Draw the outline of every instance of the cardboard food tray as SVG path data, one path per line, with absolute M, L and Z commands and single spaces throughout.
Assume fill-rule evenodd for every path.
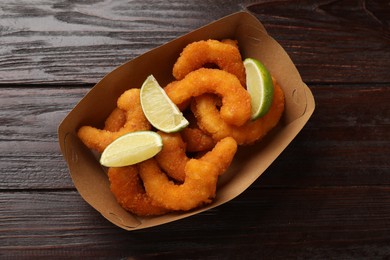
M 85 201 L 98 211 L 109 221 L 126 230 L 135 230 L 163 224 L 187 217 L 215 207 L 231 200 L 247 189 L 266 169 L 288 145 L 303 127 L 313 113 L 315 105 L 313 96 L 309 89 L 303 82 L 295 66 L 285 51 L 274 39 L 269 36 L 261 23 L 251 14 L 244 12 L 239 12 L 223 18 L 165 44 L 142 55 L 120 66 L 108 74 L 94 86 L 66 117 L 60 125 L 58 131 L 60 147 L 69 168 L 72 179 L 76 188 Z M 243 59 L 249 57 L 258 59 L 265 65 L 280 84 L 284 91 L 286 99 L 285 112 L 278 127 L 269 134 L 261 141 L 252 146 L 240 147 L 230 168 L 219 180 L 216 197 L 212 204 L 189 212 L 181 213 L 172 213 L 156 217 L 136 217 L 124 210 L 116 201 L 109 189 L 109 184 L 105 169 L 100 165 L 96 157 L 77 137 L 77 130 L 83 125 L 101 126 L 106 118 L 116 105 L 116 100 L 125 90 L 135 87 L 140 87 L 148 75 L 153 74 L 162 86 L 172 81 L 172 67 L 184 47 L 191 42 L 204 39 L 224 39 L 226 38 L 237 39 Z

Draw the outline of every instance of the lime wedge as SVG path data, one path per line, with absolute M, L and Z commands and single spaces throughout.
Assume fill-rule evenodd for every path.
M 181 130 L 186 127 L 189 123 L 183 115 L 177 106 L 173 103 L 165 92 L 163 88 L 161 88 L 159 84 L 153 75 L 149 75 L 143 84 L 140 91 L 141 105 L 144 113 L 149 122 L 157 129 L 167 133 L 176 132 Z
M 251 58 L 245 58 L 244 63 L 246 74 L 247 90 L 251 97 L 251 109 L 252 107 L 251 115 L 251 119 L 255 120 L 265 115 L 268 111 L 271 106 L 273 99 L 274 88 L 272 78 L 269 72 L 263 64 L 259 61 L 255 59 Z
M 142 161 L 146 160 L 154 156 L 161 150 L 163 145 L 161 136 L 155 132 L 151 131 L 136 131 L 124 135 L 118 138 L 105 148 L 102 154 L 100 159 L 100 163 L 104 166 L 111 167 L 120 167 L 135 164 Z

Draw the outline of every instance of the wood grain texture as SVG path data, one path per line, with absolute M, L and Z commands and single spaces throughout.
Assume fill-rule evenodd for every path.
M 45 256 L 88 257 L 130 257 L 138 259 L 153 257 L 167 257 L 171 259 L 205 259 L 235 258 L 254 259 L 258 257 L 271 258 L 293 258 L 298 255 L 304 258 L 331 258 L 335 255 L 348 258 L 376 256 L 380 258 L 389 254 L 388 242 L 390 238 L 390 189 L 377 187 L 355 188 L 320 188 L 298 189 L 258 189 L 252 187 L 239 197 L 225 205 L 196 216 L 150 229 L 128 232 L 115 227 L 84 203 L 76 192 L 42 192 L 7 193 L 0 193 L 0 215 L 2 219 L 0 227 L 0 254 L 10 256 L 30 256 L 41 257 Z M 209 234 L 211 228 L 213 235 Z
M 382 86 L 352 85 L 328 85 L 326 86 L 311 86 L 316 102 L 316 109 L 312 117 L 303 130 L 285 151 L 269 169 L 270 174 L 265 174 L 262 178 L 264 185 L 289 185 L 305 186 L 348 185 L 389 185 L 390 163 L 387 159 L 390 155 L 390 103 L 386 100 L 390 100 L 390 92 L 389 85 Z
M 314 1 L 307 0 L 303 1 L 272 1 L 264 3 L 257 3 L 247 6 L 248 10 L 256 14 L 259 20 L 263 21 L 268 31 L 286 50 L 300 71 L 305 82 L 351 82 L 355 83 L 370 82 L 389 82 L 390 52 L 390 6 L 388 1 L 374 1 L 358 0 L 354 1 L 336 0 Z
M 72 188 L 73 186 L 69 176 L 66 164 L 60 152 L 57 134 L 57 127 L 66 115 L 87 92 L 86 88 L 70 88 L 65 89 L 57 88 L 0 88 L 0 167 L 3 173 L 0 188 L 11 189 L 22 189 L 31 188 L 38 189 L 47 188 L 51 189 L 56 188 Z
M 37 1 L 31 2 L 6 0 L 2 2 L 0 16 L 0 84 L 68 84 L 95 83 L 107 73 L 124 62 L 190 31 L 231 13 L 244 10 L 251 12 L 262 21 L 271 35 L 286 49 L 301 72 L 305 82 L 390 82 L 388 70 L 390 66 L 390 8 L 386 1 L 252 1 L 230 1 L 227 5 L 223 0 L 211 1 L 152 1 L 71 1 Z
M 3 0 L 0 7 L 0 259 L 78 258 L 139 259 L 162 258 L 177 259 L 387 259 L 390 255 L 390 24 L 390 1 L 370 0 L 304 0 L 212 1 L 86 0 L 21 1 Z M 82 199 L 74 187 L 58 145 L 57 130 L 59 123 L 96 82 L 115 67 L 149 50 L 221 17 L 242 10 L 250 11 L 263 23 L 270 34 L 285 48 L 313 93 L 316 103 L 314 114 L 302 131 L 259 179 L 242 194 L 227 204 L 189 218 L 149 229 L 127 232 L 108 222 Z
M 147 51 L 194 29 L 223 16 L 239 10 L 238 6 L 232 5 L 228 8 L 220 8 L 221 1 L 199 1 L 192 3 L 172 0 L 169 4 L 164 1 L 155 1 L 151 2 L 139 1 L 57 1 L 49 2 L 43 1 L 37 1 L 33 3 L 18 1 L 3 1 L 1 7 L 3 15 L 0 15 L 1 27 L 0 45 L 3 46 L 0 57 L 0 83 L 36 84 L 47 83 L 95 83 L 103 76 L 117 66 Z

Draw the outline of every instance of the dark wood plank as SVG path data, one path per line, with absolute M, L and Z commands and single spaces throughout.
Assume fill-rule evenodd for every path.
M 390 165 L 388 160 L 390 153 L 390 85 L 319 85 L 311 87 L 317 103 L 315 113 L 304 129 L 261 178 L 260 186 L 298 187 L 335 185 L 375 185 L 390 184 Z M 3 180 L 0 184 L 0 189 L 66 189 L 73 188 L 66 165 L 60 153 L 56 132 L 58 124 L 90 88 L 22 88 L 18 89 L 2 88 L 0 92 L 0 148 L 0 165 L 3 170 Z
M 270 0 L 200 1 L 123 1 L 94 0 L 84 1 L 25 1 L 3 0 L 0 5 L 0 258 L 8 259 L 55 258 L 114 258 L 146 259 L 150 258 L 189 259 L 292 259 L 387 259 L 390 254 L 390 73 L 390 6 L 387 1 L 363 0 L 274 1 Z M 108 72 L 122 63 L 211 21 L 240 10 L 248 10 L 262 21 L 268 31 L 288 52 L 315 96 L 316 109 L 312 118 L 298 136 L 257 181 L 241 195 L 225 205 L 186 219 L 153 228 L 131 232 L 117 228 L 86 204 L 74 188 L 57 142 L 57 125 L 92 86 Z
M 177 1 L 171 1 L 170 3 L 150 1 L 104 1 L 70 2 L 60 0 L 52 1 L 36 1 L 32 3 L 23 3 L 11 0 L 2 1 L 2 8 L 4 12 L 0 14 L 1 28 L 0 46 L 5 46 L 0 55 L 0 83 L 34 84 L 49 83 L 94 83 L 111 70 L 122 63 L 194 29 L 240 9 L 238 3 L 220 8 L 221 1 L 200 1 L 196 3 Z
M 193 258 L 219 259 L 228 257 L 235 258 L 254 259 L 259 257 L 284 259 L 289 258 L 327 258 L 384 257 L 390 253 L 388 246 L 390 239 L 390 186 L 385 187 L 370 187 L 286 189 L 251 188 L 238 198 L 220 207 L 192 217 L 157 227 L 131 232 L 124 231 L 112 225 L 86 204 L 82 200 L 76 192 L 0 192 L 0 251 L 2 257 L 18 256 L 121 257 L 142 258 L 146 257 Z
M 316 110 L 304 129 L 262 177 L 262 185 L 281 185 L 302 187 L 303 186 L 346 185 L 376 185 L 389 184 L 390 170 L 390 119 L 390 91 L 389 86 L 331 85 L 327 86 L 311 86 L 316 102 Z
M 271 35 L 276 38 L 292 57 L 306 82 L 369 82 L 386 83 L 390 82 L 388 70 L 390 66 L 390 31 L 389 27 L 390 7 L 383 1 L 302 1 L 298 4 L 294 1 L 233 1 L 228 4 L 224 1 L 171 1 L 167 3 L 163 1 L 94 1 L 82 2 L 46 1 L 22 2 L 11 0 L 2 1 L 2 11 L 0 15 L 0 45 L 2 49 L 0 53 L 0 84 L 74 84 L 95 83 L 107 73 L 120 64 L 196 28 L 236 11 L 247 10 L 251 12 L 263 22 Z
M 390 52 L 390 7 L 387 1 L 350 1 L 338 0 L 330 1 L 326 0 L 318 1 L 305 0 L 303 1 L 278 1 L 260 2 L 248 5 L 247 9 L 255 14 L 265 25 L 268 31 L 287 51 L 300 71 L 304 80 L 310 82 L 389 82 Z
M 2 180 L 0 187 L 5 189 L 46 188 L 73 188 L 66 164 L 60 152 L 57 134 L 57 127 L 65 116 L 70 111 L 90 88 L 35 88 L 23 89 L 1 88 L 0 91 L 0 163 L 2 171 Z

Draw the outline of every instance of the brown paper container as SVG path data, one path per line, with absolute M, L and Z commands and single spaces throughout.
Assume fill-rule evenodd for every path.
M 193 215 L 225 203 L 237 196 L 250 186 L 266 169 L 288 145 L 303 127 L 313 112 L 315 105 L 313 96 L 309 89 L 303 82 L 294 64 L 280 45 L 268 35 L 264 27 L 255 17 L 245 12 L 239 12 L 218 20 L 146 53 L 118 67 L 97 83 L 66 117 L 60 125 L 58 130 L 60 147 L 67 163 L 75 186 L 84 200 L 102 214 L 105 218 L 121 228 L 128 230 L 135 230 L 163 224 Z M 163 87 L 172 80 L 172 67 L 183 47 L 191 42 L 204 39 L 223 39 L 230 38 L 237 39 L 243 58 L 252 57 L 261 60 L 283 88 L 286 98 L 286 108 L 279 127 L 269 134 L 260 143 L 247 147 L 240 147 L 230 168 L 220 179 L 215 200 L 208 206 L 187 213 L 173 213 L 157 217 L 139 218 L 127 212 L 119 206 L 109 189 L 109 184 L 105 171 L 96 158 L 81 142 L 76 135 L 78 128 L 83 125 L 101 126 L 108 115 L 116 105 L 117 98 L 127 89 L 135 87 L 140 87 L 148 75 L 153 74 Z

